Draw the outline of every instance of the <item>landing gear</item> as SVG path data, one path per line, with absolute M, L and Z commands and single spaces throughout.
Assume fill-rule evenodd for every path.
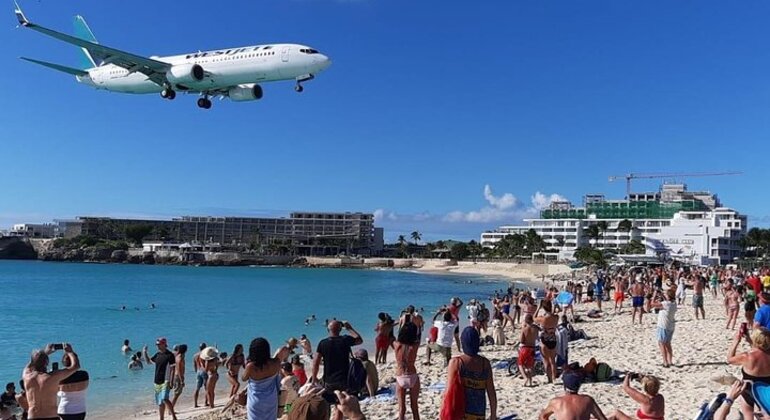
M 167 88 L 165 88 L 161 91 L 160 96 L 165 99 L 171 100 L 175 99 L 176 95 L 175 91 L 171 89 Z
M 301 93 L 304 89 L 302 85 L 303 82 L 309 81 L 315 78 L 316 77 L 312 74 L 306 74 L 296 78 L 296 84 L 294 89 L 297 93 Z
M 206 97 L 202 97 L 198 99 L 197 103 L 198 107 L 202 108 L 203 109 L 210 109 L 212 105 L 211 101 Z
M 304 89 L 302 85 L 298 83 L 297 83 L 294 88 L 294 90 L 298 93 L 304 92 L 303 91 Z

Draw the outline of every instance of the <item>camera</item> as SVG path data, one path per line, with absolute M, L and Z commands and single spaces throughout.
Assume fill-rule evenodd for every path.
M 56 343 L 54 344 L 53 345 L 53 350 L 63 350 L 64 348 L 64 344 L 62 343 Z
M 52 371 L 54 372 L 59 370 L 59 363 L 57 362 L 53 362 L 52 365 Z
M 329 390 L 326 390 L 321 394 L 323 399 L 330 404 L 333 405 L 339 404 L 339 400 L 337 396 L 334 392 Z
M 630 380 L 640 380 L 643 376 L 642 374 L 635 372 L 630 372 L 626 374 L 628 376 Z

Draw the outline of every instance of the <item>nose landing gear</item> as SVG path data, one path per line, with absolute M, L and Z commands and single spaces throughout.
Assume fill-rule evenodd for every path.
M 299 83 L 297 83 L 294 88 L 294 90 L 298 93 L 300 93 L 304 91 L 304 90 L 303 86 Z

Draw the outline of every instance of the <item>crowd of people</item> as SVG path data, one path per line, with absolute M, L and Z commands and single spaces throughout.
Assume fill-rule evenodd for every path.
M 545 403 L 539 418 L 602 419 L 662 419 L 669 415 L 658 377 L 621 371 L 622 389 L 639 407 L 631 415 L 620 410 L 606 416 L 593 397 L 579 393 L 584 381 L 607 379 L 607 366 L 592 359 L 583 366 L 569 359 L 569 341 L 587 336 L 572 325 L 582 317 L 574 313 L 576 304 L 590 318 L 607 316 L 602 308 L 611 299 L 615 316 L 622 315 L 626 300 L 630 300 L 630 324 L 642 323 L 645 314 L 658 318 L 652 334 L 659 344 L 663 369 L 675 365 L 672 347 L 678 311 L 690 304 L 696 320 L 705 320 L 704 294 L 723 301 L 728 330 L 737 330 L 724 363 L 741 367 L 742 378 L 734 380 L 714 418 L 722 419 L 738 397 L 743 418 L 752 418 L 759 407 L 752 394 L 752 384 L 770 384 L 770 270 L 749 272 L 732 269 L 666 266 L 662 267 L 619 267 L 588 271 L 561 284 L 529 290 L 503 289 L 486 301 L 470 299 L 466 306 L 457 296 L 435 312 L 430 323 L 426 324 L 423 311 L 408 305 L 397 319 L 381 311 L 374 328 L 374 361 L 362 347 L 363 337 L 349 322 L 327 319 L 328 336 L 319 342 L 314 352 L 308 337 L 289 338 L 272 354 L 270 342 L 258 336 L 247 347 L 237 343 L 230 355 L 202 342 L 193 356 L 190 373 L 194 375 L 193 406 L 216 408 L 216 392 L 220 369 L 226 373 L 229 386 L 224 410 L 243 405 L 248 420 L 299 419 L 366 419 L 357 400 L 389 391 L 380 388 L 378 366 L 394 361 L 398 419 L 420 419 L 420 365 L 444 364 L 447 381 L 440 414 L 442 420 L 497 418 L 498 405 L 492 366 L 481 352 L 483 344 L 505 345 L 507 335 L 518 339 L 512 361 L 525 386 L 537 386 L 532 378 L 541 373 L 549 384 L 561 380 L 564 393 Z M 0 399 L 0 419 L 84 419 L 89 378 L 71 344 L 61 342 L 33 352 L 17 391 L 15 382 L 8 383 Z M 176 419 L 176 408 L 185 389 L 187 344 L 171 346 L 164 336 L 155 341 L 157 349 L 152 356 L 147 346 L 137 353 L 125 339 L 121 351 L 130 357 L 129 370 L 154 367 L 153 389 L 159 417 Z M 62 351 L 61 363 L 51 362 L 52 354 Z M 427 342 L 422 362 L 418 353 L 422 342 Z M 738 351 L 745 340 L 750 350 Z M 541 372 L 536 367 L 536 361 L 541 361 Z M 688 304 L 687 295 L 691 289 L 692 297 Z M 464 307 L 468 316 L 460 316 Z

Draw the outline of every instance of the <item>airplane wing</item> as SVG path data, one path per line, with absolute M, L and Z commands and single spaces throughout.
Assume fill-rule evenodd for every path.
M 171 64 L 144 57 L 88 41 L 40 26 L 29 21 L 16 3 L 15 13 L 20 25 L 60 40 L 80 47 L 85 48 L 99 56 L 104 58 L 103 64 L 113 64 L 123 68 L 131 72 L 138 72 L 146 75 L 148 79 L 161 86 L 167 82 L 166 77 L 166 73 L 171 66 Z
M 86 76 L 89 74 L 85 71 L 81 70 L 64 66 L 57 64 L 24 57 L 20 57 L 20 59 L 47 67 L 53 69 L 76 76 Z

